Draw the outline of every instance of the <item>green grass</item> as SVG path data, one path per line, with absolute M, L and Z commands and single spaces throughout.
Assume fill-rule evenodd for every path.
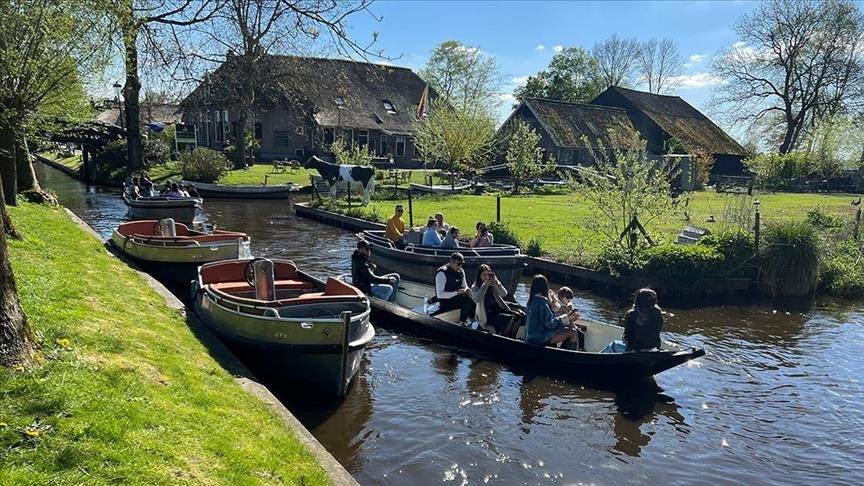
M 227 174 L 219 179 L 218 183 L 224 185 L 258 185 L 263 183 L 267 174 L 268 185 L 280 185 L 291 182 L 297 185 L 310 185 L 310 175 L 318 175 L 317 170 L 309 170 L 301 168 L 294 171 L 274 171 L 272 164 L 262 162 L 245 169 L 232 170 Z M 438 171 L 410 170 L 410 182 L 425 183 L 425 174 L 434 174 Z M 379 178 L 376 181 L 376 187 L 388 187 L 392 186 L 392 180 Z M 400 186 L 405 187 L 405 183 L 400 181 Z
M 0 369 L 0 484 L 103 484 L 117 482 L 143 484 L 325 484 L 330 481 L 321 466 L 268 407 L 242 390 L 193 335 L 181 314 L 167 306 L 139 275 L 108 254 L 100 241 L 78 228 L 62 210 L 24 203 L 9 210 L 25 241 L 10 241 L 10 254 L 24 310 L 40 344 L 42 360 L 32 369 Z
M 75 155 L 68 157 L 60 157 L 58 152 L 54 151 L 48 151 L 46 152 L 39 153 L 39 155 L 71 169 L 76 170 L 82 165 L 82 159 L 80 155 Z
M 589 228 L 588 221 L 593 215 L 578 193 L 565 195 L 527 195 L 517 196 L 501 195 L 501 220 L 510 226 L 523 243 L 527 243 L 534 239 L 540 240 L 543 251 L 552 258 L 561 261 L 586 264 L 592 262 L 605 240 Z M 431 196 L 413 197 L 414 226 L 424 225 L 428 217 L 440 211 L 444 213 L 447 223 L 460 227 L 463 237 L 473 236 L 475 225 L 478 221 L 490 222 L 496 219 L 496 199 L 494 195 L 460 195 L 456 196 Z M 773 221 L 804 220 L 808 211 L 818 207 L 824 212 L 838 216 L 851 225 L 854 220 L 855 208 L 849 204 L 853 196 L 842 194 L 823 195 L 819 194 L 778 193 L 756 195 L 761 202 L 760 212 L 763 226 Z M 706 191 L 693 194 L 686 209 L 690 215 L 690 224 L 705 227 L 716 232 L 725 226 L 737 224 L 733 207 L 752 215 L 752 205 L 741 197 Z M 646 225 L 646 229 L 653 239 L 660 241 L 672 241 L 688 222 L 684 218 L 684 207 L 674 210 L 664 218 Z M 365 211 L 370 215 L 373 211 L 385 219 L 391 216 L 396 203 L 403 203 L 407 209 L 404 218 L 408 222 L 407 199 L 373 200 Z M 705 222 L 709 216 L 715 216 L 716 223 Z M 339 206 L 345 208 L 343 199 Z

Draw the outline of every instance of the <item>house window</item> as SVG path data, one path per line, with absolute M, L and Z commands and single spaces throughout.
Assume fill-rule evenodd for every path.
M 294 155 L 297 157 L 304 157 L 305 153 L 305 150 L 302 148 L 297 148 L 296 150 L 295 148 Z
M 228 112 L 227 110 L 223 110 L 222 113 L 223 127 L 224 133 L 223 138 L 227 141 L 230 137 L 230 127 L 229 123 Z
M 368 130 L 358 130 L 357 139 L 357 144 L 362 147 L 364 147 L 368 145 L 369 141 L 369 134 Z
M 273 134 L 275 147 L 284 148 L 288 147 L 291 143 L 291 132 L 283 130 L 274 130 Z
M 322 135 L 322 141 L 325 146 L 331 145 L 334 141 L 334 128 L 324 128 Z
M 388 114 L 395 115 L 396 111 L 395 107 L 392 102 L 389 102 L 391 101 L 384 99 L 386 100 L 382 100 L 383 102 L 384 107 Z
M 404 137 L 396 137 L 396 142 L 395 140 L 396 148 L 396 156 L 403 156 L 405 155 L 406 143 L 406 138 Z
M 389 154 L 389 148 L 388 143 L 385 137 L 382 136 L 380 144 L 380 151 L 379 155 L 386 156 Z
M 223 136 L 223 125 L 221 116 L 221 112 L 217 110 L 214 113 L 215 119 L 214 128 L 215 132 L 214 133 L 214 142 L 221 142 L 223 139 L 222 134 Z
M 262 123 L 258 122 L 257 121 L 254 125 L 254 138 L 260 141 L 263 137 L 263 128 Z

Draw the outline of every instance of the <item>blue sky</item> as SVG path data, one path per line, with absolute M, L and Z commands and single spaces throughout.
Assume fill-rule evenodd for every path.
M 378 23 L 367 14 L 359 14 L 351 18 L 353 36 L 362 41 L 370 39 L 372 32 L 379 32 L 379 39 L 375 46 L 394 59 L 393 64 L 418 70 L 424 65 L 432 49 L 441 42 L 452 39 L 477 47 L 496 57 L 507 81 L 505 96 L 524 78 L 545 68 L 555 52 L 556 46 L 580 46 L 586 49 L 616 33 L 623 37 L 635 37 L 640 40 L 668 37 L 676 41 L 687 63 L 685 83 L 669 93 L 680 96 L 707 114 L 713 115 L 708 107 L 712 85 L 717 81 L 709 76 L 710 60 L 719 50 L 735 42 L 734 25 L 741 16 L 754 8 L 756 2 L 742 1 L 618 1 L 612 2 L 426 1 L 377 0 L 370 10 L 383 19 Z M 506 99 L 501 110 L 502 120 L 512 105 L 512 101 Z

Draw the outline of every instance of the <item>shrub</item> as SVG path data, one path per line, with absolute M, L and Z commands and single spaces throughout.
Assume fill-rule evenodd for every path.
M 207 183 L 211 183 L 215 181 L 225 174 L 230 168 L 228 161 L 221 152 L 205 148 L 198 148 L 190 152 L 185 152 L 179 155 L 180 168 L 183 179 L 188 180 Z
M 784 190 L 799 187 L 810 176 L 819 169 L 812 154 L 808 152 L 791 152 L 786 154 L 764 154 L 744 161 L 745 166 L 757 174 L 759 183 L 764 187 Z
M 646 262 L 644 248 L 638 247 L 634 249 L 624 248 L 616 244 L 612 244 L 602 248 L 593 265 L 596 270 L 607 273 L 614 277 L 631 274 L 640 271 L 644 266 Z
M 543 252 L 542 247 L 542 240 L 536 238 L 532 238 L 528 243 L 526 251 L 527 255 L 534 257 L 538 257 L 542 256 Z
M 144 162 L 146 166 L 150 167 L 167 163 L 171 158 L 171 149 L 169 145 L 162 141 L 157 139 L 149 139 L 145 141 L 143 152 Z
M 738 277 L 751 276 L 754 269 L 753 265 L 747 264 L 752 260 L 755 250 L 753 238 L 748 234 L 741 232 L 728 232 L 717 234 L 707 235 L 698 241 L 696 245 L 710 247 L 715 251 L 719 258 L 716 270 L 720 276 L 731 277 Z
M 119 183 L 125 179 L 128 163 L 128 157 L 127 144 L 126 140 L 116 140 L 108 144 L 100 151 L 94 155 L 94 162 L 96 169 L 96 177 L 99 182 L 110 182 Z
M 825 229 L 835 229 L 843 226 L 843 221 L 840 217 L 826 213 L 821 208 L 817 207 L 807 212 L 807 222 L 815 227 Z
M 515 246 L 525 251 L 525 247 L 517 236 L 506 223 L 498 222 L 490 222 L 487 226 L 489 230 L 493 235 L 495 244 L 506 244 Z
M 662 281 L 681 286 L 694 283 L 703 278 L 709 278 L 715 275 L 722 259 L 715 249 L 709 246 L 701 245 L 677 245 L 667 244 L 648 248 L 645 252 L 645 264 L 641 270 L 642 274 L 658 281 Z
M 815 287 L 818 275 L 819 263 L 819 241 L 813 226 L 803 221 L 768 224 L 764 236 L 764 245 L 762 253 L 765 282 L 771 295 L 776 297 L 807 296 L 811 294 Z
M 859 244 L 853 240 L 837 240 L 829 238 L 824 245 L 823 263 L 819 278 L 819 286 L 829 293 L 846 298 L 864 296 L 864 252 Z

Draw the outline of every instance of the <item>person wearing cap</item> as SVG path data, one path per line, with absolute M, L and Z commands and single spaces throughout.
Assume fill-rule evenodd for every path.
M 395 207 L 394 215 L 386 221 L 385 236 L 390 239 L 393 243 L 398 244 L 401 242 L 405 232 L 405 222 L 402 217 L 404 210 L 403 204 L 397 204 Z
M 469 323 L 475 312 L 475 307 L 463 268 L 464 258 L 460 252 L 454 252 L 450 257 L 449 262 L 437 269 L 435 278 L 436 296 L 439 302 L 439 313 L 454 309 L 460 309 L 460 322 L 464 324 Z
M 371 247 L 368 242 L 364 240 L 360 240 L 357 244 L 357 248 L 353 253 L 351 258 L 352 268 L 352 284 L 366 294 L 387 301 L 394 302 L 399 288 L 400 276 L 396 273 L 387 274 L 382 276 L 378 276 L 374 274 L 375 265 L 368 260 L 371 253 Z

